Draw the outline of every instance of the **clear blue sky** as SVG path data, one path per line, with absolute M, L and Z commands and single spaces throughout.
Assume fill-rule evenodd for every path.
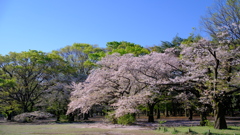
M 193 32 L 192 27 L 199 28 L 200 24 L 200 17 L 206 15 L 207 7 L 212 6 L 215 0 L 0 0 L 0 55 L 7 55 L 10 51 L 15 52 L 28 51 L 29 49 L 34 50 L 40 50 L 46 52 L 50 52 L 75 43 L 83 43 L 96 44 L 101 47 L 105 47 L 106 43 L 112 41 L 126 41 L 139 44 L 145 47 L 148 46 L 159 45 L 163 41 L 170 41 L 177 35 L 184 38 L 188 37 L 189 33 Z

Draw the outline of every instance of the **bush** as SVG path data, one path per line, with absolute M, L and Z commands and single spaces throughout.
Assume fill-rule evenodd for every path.
M 208 120 L 205 120 L 205 122 L 206 124 L 204 125 L 212 127 L 214 126 L 214 123 Z
M 110 123 L 114 124 L 129 125 L 134 123 L 136 119 L 134 115 L 132 114 L 127 114 L 122 116 L 118 118 L 116 118 L 114 112 L 108 112 L 108 116 L 107 114 L 105 117 Z
M 37 111 L 29 113 L 24 113 L 17 115 L 14 117 L 14 121 L 19 122 L 32 122 L 37 119 L 46 119 L 52 117 L 53 117 L 53 115 L 49 113 Z
M 66 115 L 60 115 L 59 121 L 62 122 L 68 122 L 68 116 Z
M 133 124 L 134 123 L 136 119 L 134 115 L 132 114 L 127 114 L 123 116 L 122 116 L 117 119 L 117 123 L 119 124 L 126 125 Z

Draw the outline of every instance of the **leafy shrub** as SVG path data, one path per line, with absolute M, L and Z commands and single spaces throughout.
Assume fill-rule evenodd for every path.
M 159 124 L 163 124 L 167 122 L 168 121 L 159 121 Z
M 32 122 L 37 119 L 46 119 L 52 117 L 53 117 L 53 115 L 49 113 L 37 111 L 29 113 L 24 113 L 17 115 L 14 117 L 14 121 L 19 122 Z
M 136 119 L 134 115 L 132 114 L 127 114 L 123 116 L 122 116 L 117 119 L 117 123 L 119 124 L 126 125 L 133 124 L 134 123 Z
M 205 120 L 205 122 L 206 124 L 204 125 L 212 127 L 214 126 L 214 123 L 208 120 Z
M 108 116 L 107 114 L 105 117 L 110 123 L 114 124 L 118 124 L 127 125 L 132 124 L 134 123 L 136 119 L 134 115 L 132 114 L 127 114 L 122 116 L 118 118 L 116 118 L 114 112 L 108 112 Z

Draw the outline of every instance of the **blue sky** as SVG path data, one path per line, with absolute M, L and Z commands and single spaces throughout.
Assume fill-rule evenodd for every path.
M 147 47 L 155 45 L 159 45 L 162 41 L 170 41 L 177 35 L 186 39 L 193 31 L 193 27 L 199 29 L 195 32 L 199 33 L 200 17 L 206 15 L 207 7 L 211 7 L 215 0 L 0 0 L 0 55 L 7 55 L 10 51 L 15 52 L 28 51 L 29 49 L 34 50 L 40 50 L 46 52 L 50 52 L 75 43 L 83 43 L 96 44 L 104 48 L 107 42 L 116 41 L 126 41 L 142 45 L 142 46 Z M 203 32 L 203 36 L 207 36 Z

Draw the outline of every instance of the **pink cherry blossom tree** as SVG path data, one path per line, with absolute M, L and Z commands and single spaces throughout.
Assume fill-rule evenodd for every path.
M 145 85 L 136 85 L 133 78 L 129 72 L 124 69 L 127 65 L 127 63 L 133 56 L 129 54 L 122 56 L 118 54 L 114 54 L 104 57 L 98 64 L 100 68 L 93 70 L 85 82 L 77 84 L 73 84 L 73 90 L 71 101 L 68 112 L 71 112 L 77 109 L 81 109 L 81 112 L 84 113 L 88 112 L 90 108 L 94 105 L 108 105 L 116 110 L 116 117 L 118 117 L 128 113 L 132 113 L 136 112 L 136 105 L 143 103 L 145 100 L 144 96 L 148 93 L 143 93 L 139 94 L 138 90 L 144 89 Z M 138 101 L 133 104 L 127 104 L 123 107 L 124 102 L 132 102 L 133 99 Z M 135 95 L 135 99 L 127 97 L 131 95 Z M 122 103 L 122 109 L 119 107 Z
M 200 93 L 201 97 L 201 102 L 209 103 L 213 106 L 215 119 L 215 129 L 223 129 L 227 128 L 225 117 L 224 103 L 227 95 L 240 91 L 239 83 L 238 80 L 240 79 L 239 75 L 240 73 L 238 68 L 240 63 L 240 50 L 239 46 L 235 46 L 230 43 L 225 41 L 226 38 L 222 38 L 225 40 L 223 40 L 218 43 L 204 39 L 202 39 L 195 43 L 188 45 L 181 45 L 182 50 L 181 55 L 183 62 L 183 67 L 188 72 L 184 73 L 184 77 L 178 77 L 174 79 L 179 82 L 186 83 L 190 84 L 190 83 L 194 84 Z
M 179 64 L 178 59 L 174 53 L 175 49 L 169 49 L 164 53 L 150 53 L 152 54 L 136 57 L 135 58 L 132 54 L 128 54 L 121 56 L 118 54 L 109 55 L 104 58 L 99 62 L 98 61 L 99 68 L 93 70 L 85 82 L 77 84 L 73 83 L 72 87 L 74 91 L 72 92 L 71 101 L 69 105 L 68 113 L 70 113 L 77 109 L 81 109 L 81 112 L 84 113 L 90 110 L 92 106 L 97 105 L 103 105 L 103 104 L 111 106 L 115 111 L 115 117 L 119 117 L 129 113 L 135 113 L 139 111 L 137 107 L 140 105 L 145 105 L 149 107 L 149 122 L 154 122 L 153 113 L 153 109 L 155 104 L 159 102 L 159 98 L 165 91 L 169 90 L 169 85 L 173 83 L 172 80 L 176 75 L 175 75 L 174 71 L 178 70 Z

